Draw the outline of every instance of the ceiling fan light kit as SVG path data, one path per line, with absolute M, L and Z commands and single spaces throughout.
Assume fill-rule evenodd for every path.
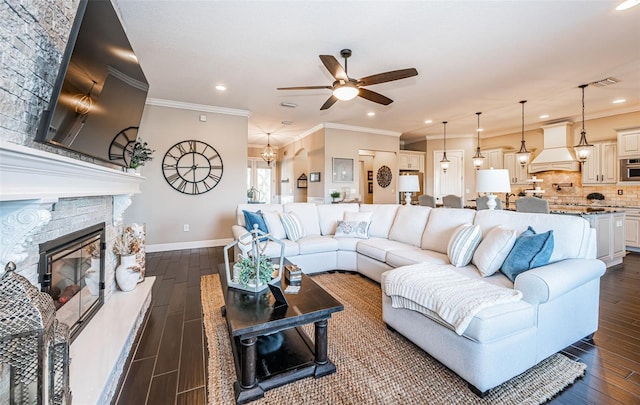
M 415 68 L 411 68 L 385 72 L 368 76 L 358 80 L 349 78 L 348 73 L 347 59 L 352 55 L 351 49 L 342 49 L 340 54 L 344 59 L 344 69 L 333 55 L 319 55 L 322 62 L 325 67 L 335 79 L 334 83 L 330 86 L 307 86 L 285 87 L 278 88 L 278 90 L 306 90 L 327 89 L 332 90 L 332 94 L 319 109 L 324 110 L 329 108 L 339 100 L 344 101 L 351 100 L 358 96 L 373 102 L 384 105 L 392 104 L 393 100 L 383 95 L 363 87 L 402 79 L 417 76 L 418 72 Z

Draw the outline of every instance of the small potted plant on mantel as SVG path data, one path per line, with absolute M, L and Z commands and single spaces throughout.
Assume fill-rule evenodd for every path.
M 333 202 L 337 202 L 341 195 L 340 192 L 336 191 L 332 191 L 330 195 L 333 200 Z
M 128 172 L 133 172 L 139 175 L 138 169 L 142 166 L 148 161 L 153 160 L 152 153 L 156 151 L 149 148 L 148 143 L 141 140 L 137 140 L 129 153 L 130 158 L 129 165 L 127 169 Z

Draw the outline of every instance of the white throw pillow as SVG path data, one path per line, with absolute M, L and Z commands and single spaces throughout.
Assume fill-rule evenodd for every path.
M 335 237 L 354 237 L 364 239 L 369 239 L 369 229 L 371 221 L 374 212 L 344 212 L 343 221 L 338 221 Z
M 475 250 L 480 243 L 482 234 L 479 225 L 463 224 L 454 230 L 449 240 L 447 248 L 447 254 L 452 265 L 458 267 L 462 267 L 469 264 L 473 256 Z
M 365 221 L 338 221 L 337 226 L 336 232 L 334 236 L 336 238 L 349 237 L 363 239 L 368 239 L 368 233 L 369 223 Z
M 517 236 L 517 231 L 513 229 L 509 229 L 501 226 L 497 226 L 490 229 L 476 250 L 473 256 L 473 263 L 477 268 L 483 277 L 487 277 L 493 274 L 500 269 L 502 265 L 515 243 Z
M 281 213 L 280 217 L 282 224 L 288 239 L 294 241 L 296 241 L 301 238 L 305 236 L 304 230 L 302 226 L 302 223 L 298 217 L 293 213 Z
M 268 212 L 263 212 L 263 218 L 267 226 L 269 233 L 275 238 L 279 240 L 287 238 L 286 232 L 282 224 L 280 217 L 280 213 L 275 211 L 270 211 Z

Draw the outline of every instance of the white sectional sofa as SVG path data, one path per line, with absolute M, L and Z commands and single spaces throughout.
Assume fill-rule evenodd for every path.
M 268 229 L 273 233 L 285 238 L 285 256 L 308 274 L 333 270 L 356 271 L 380 283 L 384 273 L 395 268 L 425 262 L 446 266 L 467 277 L 521 291 L 523 298 L 519 301 L 495 305 L 481 310 L 475 315 L 461 336 L 434 314 L 429 315 L 399 307 L 394 308 L 390 297 L 382 293 L 383 320 L 388 326 L 403 335 L 465 379 L 479 395 L 517 375 L 580 339 L 593 334 L 598 326 L 599 280 L 605 271 L 605 264 L 596 258 L 595 232 L 586 220 L 576 216 L 462 209 L 432 208 L 419 206 L 381 205 L 288 203 L 284 204 L 240 204 L 237 209 L 237 224 L 232 227 L 236 240 L 246 233 L 243 210 L 266 213 L 273 219 L 280 213 L 294 213 L 302 224 L 305 236 L 296 241 L 286 239 L 283 229 Z M 514 229 L 519 235 L 530 226 L 538 233 L 553 230 L 554 247 L 548 264 L 527 271 L 517 276 L 514 283 L 500 272 L 484 278 L 473 263 L 460 268 L 451 265 L 447 251 L 449 240 L 455 229 L 467 223 L 478 225 L 484 238 L 492 228 L 499 226 Z M 345 212 L 372 212 L 367 239 L 334 237 L 338 221 L 343 219 Z M 279 255 L 279 245 L 266 246 L 265 255 Z

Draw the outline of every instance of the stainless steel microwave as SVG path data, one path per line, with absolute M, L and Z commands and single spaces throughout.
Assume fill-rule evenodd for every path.
M 633 159 L 620 159 L 620 171 L 621 181 L 640 181 L 640 158 Z

